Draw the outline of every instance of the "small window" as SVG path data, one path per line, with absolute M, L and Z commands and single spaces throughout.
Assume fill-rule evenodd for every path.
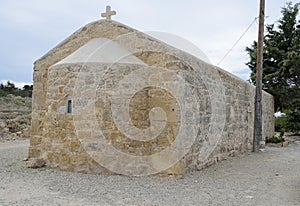
M 67 113 L 72 113 L 72 101 L 70 97 L 68 97 L 67 104 Z

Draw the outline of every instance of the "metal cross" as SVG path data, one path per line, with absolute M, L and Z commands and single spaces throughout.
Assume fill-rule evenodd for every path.
M 101 17 L 105 17 L 107 20 L 111 20 L 111 16 L 116 15 L 116 11 L 111 11 L 111 7 L 110 6 L 106 6 L 106 12 L 105 13 L 101 13 Z

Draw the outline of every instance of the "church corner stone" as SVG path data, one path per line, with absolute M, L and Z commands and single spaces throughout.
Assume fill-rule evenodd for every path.
M 252 151 L 255 87 L 219 68 L 205 62 L 187 53 L 159 41 L 145 34 L 114 21 L 100 20 L 87 25 L 77 31 L 34 63 L 34 80 L 32 121 L 29 154 L 29 158 L 39 158 L 45 160 L 47 165 L 67 171 L 97 174 L 119 174 L 141 176 L 154 174 L 165 175 L 180 175 L 190 170 L 201 169 L 227 157 Z M 272 137 L 274 133 L 274 105 L 273 96 L 263 91 L 263 138 Z

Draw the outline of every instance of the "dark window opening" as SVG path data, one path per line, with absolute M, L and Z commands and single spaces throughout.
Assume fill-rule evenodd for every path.
M 67 103 L 67 113 L 72 113 L 72 100 L 68 100 Z

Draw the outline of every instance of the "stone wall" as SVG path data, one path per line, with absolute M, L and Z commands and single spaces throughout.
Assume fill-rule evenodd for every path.
M 253 135 L 254 87 L 221 69 L 206 63 L 184 52 L 169 46 L 144 34 L 113 21 L 97 21 L 82 28 L 35 63 L 34 78 L 32 125 L 29 157 L 36 157 L 45 159 L 49 165 L 65 170 L 99 174 L 116 173 L 128 175 L 171 174 L 182 174 L 190 169 L 199 169 L 232 155 L 251 151 Z M 60 61 L 94 38 L 108 38 L 132 53 L 132 57 L 137 58 L 146 64 L 123 63 L 119 60 L 110 64 L 90 62 L 64 63 Z M 263 137 L 272 137 L 274 130 L 273 99 L 271 95 L 263 92 Z M 72 110 L 67 112 L 69 102 Z

